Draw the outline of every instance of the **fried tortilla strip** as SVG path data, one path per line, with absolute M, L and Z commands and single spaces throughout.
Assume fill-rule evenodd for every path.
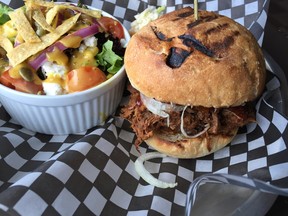
M 97 10 L 86 9 L 71 5 L 67 5 L 68 8 L 79 12 L 90 16 L 96 18 L 100 18 L 101 16 L 101 11 Z
M 50 31 L 48 32 L 53 32 L 54 30 L 55 29 L 51 27 L 47 22 L 44 15 L 41 11 L 40 9 L 36 9 L 38 10 L 34 10 L 33 13 L 33 19 L 45 30 Z
M 25 9 L 25 14 L 27 18 L 30 22 L 32 21 L 32 17 L 33 13 L 32 15 L 33 9 L 33 7 L 29 4 L 25 4 L 26 10 Z
M 17 29 L 19 34 L 20 34 L 25 41 L 26 42 L 32 43 L 41 42 L 40 38 L 37 35 L 31 25 L 24 13 L 24 12 L 23 8 L 19 8 L 9 13 L 9 15 L 13 23 Z
M 54 19 L 60 10 L 64 8 L 63 5 L 55 5 L 54 7 L 49 10 L 46 14 L 46 22 L 50 25 L 51 25 Z
M 101 16 L 101 11 L 97 10 L 94 10 L 82 8 L 69 4 L 65 3 L 61 3 L 60 5 L 66 7 L 64 8 L 69 9 L 80 12 L 81 13 L 86 14 L 95 18 L 100 18 Z M 49 2 L 41 0 L 25 0 L 25 3 L 37 5 L 49 8 L 52 8 L 58 5 L 53 2 Z M 49 23 L 48 20 L 47 22 Z
M 36 0 L 24 0 L 25 4 L 25 5 L 29 5 L 30 7 L 34 5 L 42 6 L 46 7 L 51 8 L 55 6 L 55 3 L 51 1 L 49 2 L 50 1 Z
M 61 25 L 56 28 L 54 32 L 49 33 L 41 37 L 42 42 L 36 43 L 28 43 L 26 42 L 17 46 L 10 52 L 7 55 L 12 66 L 15 66 L 26 60 L 26 59 L 51 45 L 58 40 L 61 36 L 67 32 L 74 26 L 78 19 L 80 15 L 80 13 L 64 21 Z
M 13 49 L 13 45 L 11 41 L 7 38 L 2 36 L 1 34 L 0 36 L 0 45 L 7 53 L 12 51 Z

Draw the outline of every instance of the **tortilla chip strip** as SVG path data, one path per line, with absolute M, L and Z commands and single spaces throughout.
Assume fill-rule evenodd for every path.
M 23 8 L 18 8 L 20 9 L 14 10 L 15 11 L 9 13 L 9 15 L 13 23 L 22 37 L 25 41 L 26 42 L 32 42 L 30 43 L 37 42 L 41 42 L 40 38 L 37 35 L 31 25 L 24 13 Z
M 12 51 L 13 49 L 13 45 L 11 41 L 7 38 L 2 36 L 1 34 L 0 36 L 0 45 L 7 53 Z
M 51 25 L 54 19 L 60 10 L 64 8 L 63 7 L 62 5 L 55 5 L 54 7 L 49 10 L 46 14 L 46 22 L 50 25 Z
M 54 28 L 53 28 L 47 23 L 44 15 L 41 11 L 42 10 L 36 9 L 38 10 L 34 10 L 33 13 L 33 19 L 45 30 L 50 31 L 48 32 L 53 32 L 54 30 Z
M 101 16 L 101 11 L 97 10 L 86 9 L 70 5 L 68 5 L 68 9 L 69 8 L 73 10 L 77 11 L 81 13 L 86 14 L 92 17 L 96 18 L 100 18 Z
M 34 5 L 37 5 L 46 7 L 51 8 L 55 6 L 56 4 L 52 1 L 35 0 L 34 0 L 24 0 L 26 6 L 26 4 L 29 4 L 30 6 Z
M 74 26 L 78 19 L 80 15 L 80 13 L 64 21 L 61 25 L 56 28 L 54 32 L 49 33 L 41 37 L 42 42 L 36 43 L 26 43 L 28 42 L 19 45 L 14 48 L 11 52 L 7 53 L 7 57 L 9 58 L 10 63 L 13 67 L 19 64 L 24 61 L 31 56 L 37 53 L 51 45 L 58 40 L 61 36 L 67 32 Z
M 37 5 L 49 8 L 52 8 L 56 6 L 56 5 L 60 5 L 66 7 L 64 8 L 69 9 L 80 12 L 81 13 L 86 14 L 95 18 L 100 18 L 101 16 L 101 11 L 97 10 L 86 9 L 82 8 L 66 3 L 55 4 L 54 2 L 49 2 L 41 0 L 25 0 L 26 3 Z M 48 20 L 47 22 L 49 23 Z

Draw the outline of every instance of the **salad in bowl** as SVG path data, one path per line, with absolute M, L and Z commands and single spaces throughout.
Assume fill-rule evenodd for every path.
M 126 80 L 126 74 L 124 69 L 123 60 L 126 45 L 130 38 L 128 30 L 113 16 L 103 11 L 79 3 L 77 4 L 38 0 L 25 0 L 24 5 L 16 9 L 11 9 L 5 6 L 0 6 L 0 100 L 1 104 L 12 118 L 13 122 L 31 131 L 47 134 L 59 135 L 81 133 L 97 125 L 104 123 L 116 110 L 122 98 Z
M 99 10 L 92 10 L 79 2 L 78 5 L 65 3 L 57 3 L 39 0 L 25 0 L 25 5 L 14 10 L 2 5 L 2 16 L 0 20 L 0 80 L 1 84 L 21 92 L 40 95 L 59 95 L 68 94 L 85 90 L 101 84 L 115 75 L 123 66 L 123 59 L 126 41 L 123 27 L 120 22 Z

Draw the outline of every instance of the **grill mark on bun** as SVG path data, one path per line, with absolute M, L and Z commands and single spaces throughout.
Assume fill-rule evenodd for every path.
M 197 20 L 191 23 L 187 24 L 187 28 L 190 29 L 198 25 L 204 21 L 200 19 Z
M 192 10 L 187 12 L 181 13 L 180 12 L 177 16 L 181 18 L 185 18 L 190 16 L 194 14 L 194 10 Z
M 194 15 L 194 10 L 193 9 L 190 11 L 177 14 L 177 18 L 176 18 L 171 21 L 177 21 L 190 16 L 193 15 Z
M 191 10 L 186 12 L 180 13 L 175 16 L 177 17 L 171 20 L 171 21 L 176 22 L 174 21 L 179 21 L 180 20 L 188 17 L 192 15 L 194 15 L 194 11 L 192 8 Z
M 166 60 L 166 63 L 169 67 L 174 68 L 179 68 L 185 60 L 192 52 L 193 51 L 188 51 L 181 48 L 173 47 L 171 47 L 169 53 L 169 54 Z
M 205 31 L 207 32 L 203 33 L 209 35 L 213 33 L 217 33 L 228 28 L 229 26 L 229 24 L 227 23 L 223 23 L 225 24 L 219 24 L 218 26 L 211 28 Z
M 182 40 L 183 44 L 187 46 L 188 47 L 193 47 L 204 54 L 210 57 L 212 57 L 214 56 L 214 52 L 213 51 L 209 49 L 203 44 L 192 35 L 190 34 L 184 34 L 177 37 Z
M 221 16 L 211 15 L 207 15 L 209 16 L 204 16 L 200 17 L 200 19 L 194 21 L 188 24 L 187 23 L 187 28 L 190 29 L 198 25 L 203 23 L 212 21 L 217 19 Z
M 218 41 L 211 44 L 210 48 L 215 54 L 216 52 L 219 58 L 223 57 L 222 54 L 223 53 L 227 52 L 228 48 L 233 45 L 235 41 L 235 38 L 240 35 L 239 31 L 235 31 L 231 34 L 233 35 L 229 35 L 225 36 L 223 40 L 222 41 Z
M 203 18 L 203 22 L 207 22 L 214 21 L 219 18 L 221 17 L 221 15 L 211 14 L 210 15 L 204 16 L 201 17 L 202 20 Z
M 168 42 L 172 41 L 173 37 L 172 38 L 168 38 L 165 34 L 158 30 L 156 26 L 151 26 L 151 28 L 154 33 L 159 40 L 164 41 L 168 41 Z

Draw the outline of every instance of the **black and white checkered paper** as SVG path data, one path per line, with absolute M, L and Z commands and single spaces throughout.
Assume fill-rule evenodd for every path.
M 266 91 L 257 106 L 257 124 L 251 124 L 241 129 L 230 145 L 211 155 L 197 159 L 184 160 L 168 157 L 144 162 L 147 169 L 156 177 L 169 182 L 178 182 L 177 188 L 169 189 L 160 189 L 149 185 L 139 177 L 134 168 L 134 163 L 139 155 L 134 146 L 135 135 L 132 131 L 128 122 L 116 116 L 111 116 L 104 125 L 94 127 L 83 133 L 64 136 L 56 136 L 34 133 L 16 124 L 5 111 L 3 107 L 0 107 L 0 214 L 23 215 L 183 215 L 185 211 L 186 195 L 193 180 L 201 181 L 201 177 L 216 179 L 225 183 L 243 185 L 248 181 L 250 186 L 255 189 L 270 190 L 269 185 L 277 186 L 277 190 L 269 191 L 278 194 L 287 194 L 288 182 L 288 152 L 287 148 L 288 136 L 287 118 L 275 109 L 276 104 L 269 103 L 272 93 L 281 88 L 281 83 L 274 73 L 269 72 L 269 78 Z M 217 12 L 231 17 L 251 30 L 261 45 L 269 1 L 265 0 L 237 0 L 217 1 L 209 0 L 205 1 L 199 0 L 199 8 Z M 152 0 L 148 1 L 130 1 L 118 0 L 96 1 L 87 0 L 82 2 L 105 11 L 117 17 L 128 28 L 135 15 L 149 6 L 155 6 L 166 5 L 168 12 L 184 6 L 193 6 L 193 0 L 173 1 Z M 13 0 L 1 0 L 13 8 L 19 7 L 24 2 Z M 154 151 L 144 144 L 139 147 L 141 153 Z

